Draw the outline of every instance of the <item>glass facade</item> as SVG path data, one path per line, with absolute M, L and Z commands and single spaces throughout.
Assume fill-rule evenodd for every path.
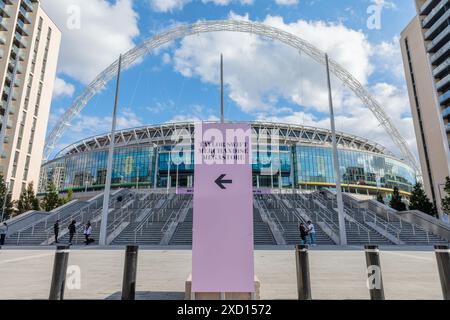
M 46 187 L 52 182 L 56 184 L 59 190 L 62 191 L 71 189 L 75 191 L 103 189 L 106 178 L 107 159 L 108 151 L 102 150 L 72 155 L 58 159 L 47 164 L 41 168 L 41 176 L 39 184 L 39 192 L 45 192 Z M 112 185 L 118 187 L 153 186 L 154 178 L 155 154 L 155 148 L 147 145 L 138 145 L 136 146 L 131 146 L 116 148 L 113 160 Z
M 307 144 L 281 145 L 275 150 L 271 150 L 270 146 L 253 145 L 253 184 L 255 188 L 310 188 L 331 187 L 335 184 L 332 147 Z M 114 156 L 112 180 L 113 187 L 143 187 L 157 188 L 194 187 L 194 155 L 192 149 L 184 153 L 174 154 L 170 145 L 156 147 L 150 143 L 116 148 Z M 341 148 L 339 152 L 340 172 L 344 189 L 365 191 L 383 189 L 391 189 L 395 186 L 405 192 L 410 192 L 416 181 L 414 170 L 400 161 L 382 154 Z M 77 191 L 103 189 L 106 177 L 107 150 L 100 150 L 65 156 L 42 165 L 39 192 L 44 192 L 50 182 L 54 182 L 60 191 L 71 189 Z

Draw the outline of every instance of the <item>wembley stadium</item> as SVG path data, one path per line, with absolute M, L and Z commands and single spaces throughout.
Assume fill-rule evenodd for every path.
M 335 187 L 332 148 L 332 136 L 330 130 L 311 127 L 273 123 L 251 122 L 253 141 L 256 142 L 261 132 L 278 131 L 279 139 L 279 149 L 261 153 L 255 143 L 253 147 L 253 188 L 290 189 L 315 189 Z M 121 130 L 116 133 L 113 163 L 112 184 L 114 188 L 145 188 L 149 189 L 194 187 L 194 171 L 193 156 L 189 157 L 181 164 L 175 164 L 171 158 L 171 152 L 176 144 L 172 138 L 174 132 L 184 131 L 190 134 L 193 142 L 195 122 L 185 123 L 172 123 Z M 404 161 L 398 158 L 381 145 L 367 139 L 344 133 L 338 131 L 337 136 L 340 169 L 344 192 L 365 194 L 390 193 L 395 186 L 407 197 L 416 182 L 416 172 Z M 60 192 L 71 190 L 78 192 L 103 190 L 105 184 L 108 150 L 111 138 L 108 133 L 79 141 L 61 150 L 53 159 L 42 164 L 38 191 L 43 194 L 52 182 Z M 272 170 L 273 163 L 278 161 L 280 170 Z M 271 156 L 272 162 L 264 160 L 267 156 Z

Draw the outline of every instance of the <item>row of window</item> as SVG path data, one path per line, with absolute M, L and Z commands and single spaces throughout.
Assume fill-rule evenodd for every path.
M 331 184 L 335 183 L 333 158 L 331 148 L 299 145 L 289 151 L 282 151 L 269 154 L 255 152 L 253 156 L 256 161 L 253 165 L 254 185 L 271 187 L 299 185 L 313 183 L 320 183 Z M 193 183 L 194 157 L 192 153 L 179 155 L 179 159 L 186 161 L 174 162 L 173 156 L 167 147 L 159 149 L 155 158 L 156 151 L 153 147 L 141 145 L 116 149 L 113 160 L 112 184 L 132 185 L 141 183 L 163 187 L 169 182 L 174 187 L 178 178 L 179 185 L 189 186 Z M 339 150 L 340 173 L 343 184 L 356 184 L 391 188 L 396 186 L 405 191 L 410 191 L 416 180 L 413 170 L 399 161 L 386 156 L 350 150 Z M 96 151 L 89 153 L 73 155 L 53 161 L 43 166 L 41 172 L 41 177 L 39 186 L 40 192 L 44 192 L 50 183 L 54 182 L 60 190 L 74 189 L 86 187 L 101 186 L 105 184 L 107 157 L 107 151 Z

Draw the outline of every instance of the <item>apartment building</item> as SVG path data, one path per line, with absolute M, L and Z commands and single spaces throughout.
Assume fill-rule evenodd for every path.
M 38 184 L 50 108 L 57 66 L 61 36 L 61 32 L 43 10 L 39 0 L 0 0 L 0 90 L 2 97 L 0 104 L 0 172 L 7 182 L 12 193 L 13 199 L 17 199 L 22 191 L 29 182 L 33 182 L 36 189 Z
M 450 175 L 450 151 L 449 147 L 450 135 L 450 0 L 416 0 L 417 14 L 401 34 L 401 48 L 413 119 L 423 176 L 425 190 L 434 203 L 442 217 L 441 200 L 445 196 L 444 187 L 446 177 Z

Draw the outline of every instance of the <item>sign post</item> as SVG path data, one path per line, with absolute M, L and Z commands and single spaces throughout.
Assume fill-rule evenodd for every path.
M 197 124 L 195 130 L 195 178 L 194 201 L 192 293 L 219 293 L 223 299 L 226 293 L 255 293 L 254 274 L 253 237 L 253 201 L 251 147 L 251 126 L 246 124 Z

